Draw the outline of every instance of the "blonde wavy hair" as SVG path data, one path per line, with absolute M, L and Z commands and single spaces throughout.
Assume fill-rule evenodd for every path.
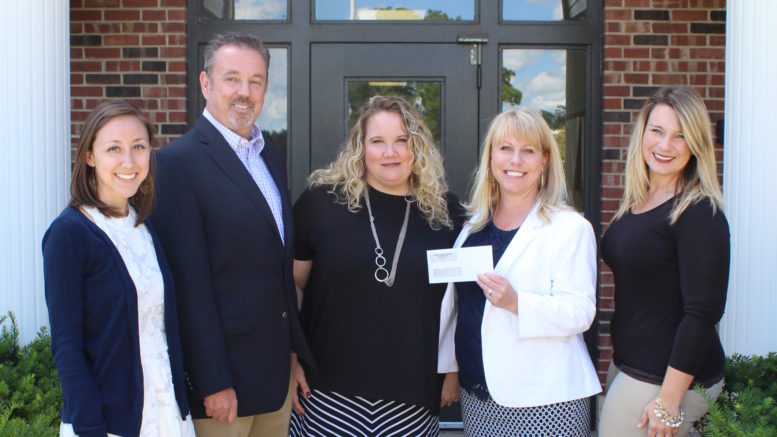
M 465 205 L 473 232 L 480 230 L 489 222 L 500 200 L 500 191 L 491 169 L 491 156 L 493 148 L 498 146 L 509 137 L 525 142 L 538 148 L 548 160 L 541 174 L 537 198 L 539 202 L 538 215 L 546 224 L 550 222 L 551 211 L 571 208 L 566 204 L 567 194 L 565 178 L 559 148 L 549 126 L 537 110 L 521 108 L 507 110 L 496 116 L 490 125 L 482 149 L 481 156 L 469 202 Z
M 398 114 L 409 137 L 409 145 L 412 156 L 412 170 L 409 183 L 410 191 L 420 210 L 432 229 L 453 228 L 453 222 L 449 216 L 446 198 L 447 187 L 442 157 L 435 144 L 431 133 L 416 110 L 405 99 L 395 96 L 373 96 L 362 108 L 358 119 L 351 129 L 347 140 L 336 159 L 325 168 L 314 171 L 308 178 L 309 187 L 330 186 L 329 192 L 335 194 L 338 202 L 346 205 L 352 213 L 361 210 L 361 200 L 367 187 L 365 179 L 365 148 L 364 143 L 368 119 L 376 113 L 391 112 Z
M 669 86 L 660 89 L 645 102 L 637 119 L 631 137 L 627 155 L 624 196 L 619 208 L 613 219 L 617 220 L 642 202 L 646 197 L 649 187 L 649 170 L 642 153 L 644 132 L 652 109 L 661 104 L 667 105 L 673 109 L 677 115 L 686 143 L 692 155 L 682 172 L 676 186 L 674 205 L 670 213 L 670 224 L 674 224 L 689 205 L 708 198 L 714 212 L 724 207 L 722 192 L 717 177 L 715 156 L 709 115 L 702 99 L 691 87 Z

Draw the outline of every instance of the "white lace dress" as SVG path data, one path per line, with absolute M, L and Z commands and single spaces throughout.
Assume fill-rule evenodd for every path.
M 131 208 L 128 216 L 121 218 L 108 218 L 94 208 L 84 208 L 94 220 L 98 227 L 106 233 L 118 250 L 137 290 L 139 338 L 144 392 L 140 437 L 194 437 L 195 433 L 190 414 L 184 422 L 181 418 L 174 390 L 164 323 L 164 284 L 152 239 L 144 224 L 135 228 L 136 212 Z M 76 435 L 71 424 L 62 423 L 59 434 L 64 437 L 72 437 Z

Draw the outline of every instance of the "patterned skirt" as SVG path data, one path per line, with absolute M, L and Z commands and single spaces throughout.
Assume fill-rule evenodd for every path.
M 355 436 L 366 437 L 415 436 L 422 437 L 439 435 L 439 417 L 431 415 L 428 408 L 385 400 L 369 401 L 359 396 L 345 396 L 334 392 L 313 390 L 309 399 L 299 394 L 300 401 L 305 411 L 305 415 L 299 416 L 293 409 L 290 424 L 290 436 L 296 437 L 309 436 Z
M 525 436 L 563 436 L 586 437 L 590 436 L 590 405 L 589 398 L 585 398 L 537 407 L 512 408 L 499 405 L 489 396 L 488 400 L 483 400 L 463 389 L 461 389 L 462 416 L 465 434 L 470 437 Z

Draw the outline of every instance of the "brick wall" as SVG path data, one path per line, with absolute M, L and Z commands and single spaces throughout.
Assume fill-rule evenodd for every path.
M 673 84 L 689 85 L 695 88 L 705 100 L 713 124 L 723 118 L 724 104 L 725 46 L 725 0 L 605 0 L 604 13 L 602 180 L 601 205 L 603 230 L 616 211 L 623 193 L 625 159 L 632 125 L 646 97 L 662 86 Z M 608 267 L 602 262 L 600 275 L 601 295 L 599 312 L 600 324 L 600 355 L 598 369 L 603 382 L 611 355 L 609 324 L 613 309 L 613 277 Z M 722 171 L 722 145 L 715 151 Z
M 74 147 L 77 143 L 80 129 L 90 110 L 105 98 L 124 98 L 137 104 L 150 118 L 156 127 L 157 145 L 163 145 L 186 132 L 186 0 L 70 0 L 71 110 L 71 139 Z

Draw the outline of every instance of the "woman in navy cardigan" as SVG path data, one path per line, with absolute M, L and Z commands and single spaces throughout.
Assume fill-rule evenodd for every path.
M 86 120 L 79 142 L 72 176 L 70 205 L 54 220 L 43 239 L 45 290 L 52 336 L 52 349 L 63 392 L 62 424 L 59 431 L 62 436 L 194 436 L 185 393 L 183 362 L 172 278 L 156 234 L 145 220 L 154 206 L 152 143 L 152 125 L 139 109 L 126 101 L 107 101 L 96 107 Z

